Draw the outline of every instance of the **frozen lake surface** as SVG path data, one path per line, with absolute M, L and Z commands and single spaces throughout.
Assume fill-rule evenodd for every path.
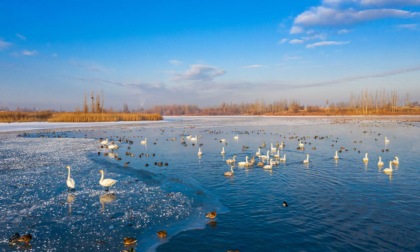
M 419 251 L 420 224 L 419 219 L 420 195 L 418 163 L 420 124 L 411 118 L 373 118 L 365 121 L 359 118 L 249 117 L 168 117 L 162 122 L 132 123 L 66 124 L 31 123 L 27 124 L 0 124 L 0 230 L 0 250 L 65 251 L 118 251 L 131 248 L 123 245 L 123 237 L 136 237 L 138 241 L 133 247 L 138 251 L 226 251 L 233 248 L 242 251 L 317 251 L 356 250 Z M 251 159 L 261 146 L 262 155 L 271 150 L 271 143 L 281 156 L 287 154 L 287 160 L 269 169 L 258 168 L 257 163 L 247 168 L 234 165 L 234 177 L 225 177 L 223 172 L 231 170 L 225 161 L 235 155 L 237 161 L 245 161 L 246 155 Z M 8 245 L 8 240 L 15 232 L 32 234 L 34 238 L 29 244 Z M 107 193 L 99 184 L 101 168 L 105 171 L 105 177 L 119 180 Z M 119 145 L 119 149 L 113 152 L 100 146 L 99 138 L 107 138 Z M 72 166 L 71 175 L 76 182 L 76 190 L 68 192 L 66 184 L 67 165 Z M 395 156 L 399 157 L 400 163 L 389 176 L 382 171 Z M 216 220 L 210 220 L 204 216 L 211 211 L 217 211 Z M 168 238 L 159 238 L 155 233 L 160 230 L 167 230 Z M 382 167 L 377 166 L 379 155 L 386 164 Z M 302 164 L 308 153 L 311 159 L 308 165 Z M 364 154 L 369 153 L 369 163 L 363 163 Z M 304 150 L 297 149 L 300 140 L 305 146 Z M 333 157 L 336 149 L 340 157 L 336 162 Z M 282 142 L 286 143 L 283 149 L 275 147 Z M 199 147 L 204 152 L 200 158 L 197 154 Z M 289 206 L 283 208 L 282 201 L 287 201 Z M 227 154 L 220 155 L 223 146 Z M 140 144 L 146 137 L 148 144 Z M 391 141 L 385 145 L 385 136 Z M 192 142 L 190 136 L 199 138 Z

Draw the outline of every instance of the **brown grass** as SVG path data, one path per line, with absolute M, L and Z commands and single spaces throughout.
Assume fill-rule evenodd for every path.
M 51 118 L 48 119 L 48 122 L 105 122 L 126 121 L 155 121 L 163 119 L 161 115 L 157 114 L 128 113 L 93 113 L 71 112 L 64 112 L 60 113 L 54 113 Z
M 0 111 L 0 122 L 4 122 L 8 123 L 13 122 L 37 122 L 46 121 L 52 116 L 53 112 L 49 111 L 24 112 L 20 111 Z

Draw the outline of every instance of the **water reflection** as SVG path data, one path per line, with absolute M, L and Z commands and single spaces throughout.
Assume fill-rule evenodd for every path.
M 73 194 L 68 194 L 67 198 L 68 208 L 68 213 L 71 214 L 72 212 L 72 205 L 75 199 L 75 195 Z
M 103 213 L 105 210 L 105 204 L 111 203 L 112 202 L 116 200 L 116 196 L 115 193 L 105 193 L 101 195 L 100 194 L 99 199 L 102 207 L 101 210 Z

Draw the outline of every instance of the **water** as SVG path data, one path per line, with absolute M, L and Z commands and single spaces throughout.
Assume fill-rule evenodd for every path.
M 142 124 L 93 125 L 89 128 L 60 129 L 0 134 L 0 230 L 0 250 L 10 251 L 24 249 L 36 251 L 118 251 L 131 248 L 122 244 L 123 237 L 137 237 L 138 243 L 133 247 L 138 251 L 150 250 L 165 251 L 226 251 L 233 248 L 242 251 L 315 251 L 358 250 L 419 251 L 420 217 L 418 211 L 420 204 L 419 172 L 416 161 L 420 150 L 417 144 L 420 131 L 419 122 L 409 122 L 412 118 L 397 120 L 390 118 L 363 120 L 352 118 L 346 121 L 327 118 L 244 117 L 171 117 L 162 122 Z M 246 156 L 252 157 L 263 142 L 268 146 L 260 151 L 265 154 L 271 143 L 285 141 L 286 146 L 279 154 L 287 154 L 287 161 L 267 170 L 255 166 L 251 168 L 234 168 L 234 176 L 229 178 L 222 175 L 231 168 L 224 161 L 237 154 L 237 161 L 244 161 Z M 120 147 L 116 152 L 121 160 L 106 156 L 99 143 L 99 137 L 114 139 Z M 7 239 L 16 232 L 33 234 L 34 238 L 29 244 L 8 245 Z M 401 162 L 389 176 L 377 166 L 378 156 L 382 157 L 386 167 L 397 154 Z M 105 170 L 105 177 L 117 179 L 118 183 L 107 192 L 99 185 L 100 169 Z M 72 176 L 76 182 L 76 190 L 68 193 L 65 181 L 67 176 L 66 164 L 72 166 Z M 218 214 L 213 222 L 205 217 L 206 213 L 215 210 Z M 168 231 L 168 238 L 158 238 L 156 232 L 164 229 Z M 366 166 L 361 160 L 367 151 L 371 160 Z M 186 135 L 198 136 L 197 142 L 188 141 Z M 311 156 L 309 165 L 302 164 L 308 152 Z M 305 150 L 296 149 L 300 140 L 305 143 Z M 337 162 L 333 158 L 335 151 L 342 149 Z M 139 143 L 145 138 L 149 139 L 146 146 Z M 385 135 L 391 140 L 388 146 L 384 142 Z M 203 156 L 196 155 L 200 146 Z M 223 157 L 220 153 L 223 146 L 226 152 Z M 287 201 L 288 207 L 282 207 L 282 201 Z

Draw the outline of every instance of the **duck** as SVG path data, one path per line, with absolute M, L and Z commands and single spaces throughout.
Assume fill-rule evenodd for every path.
M 227 159 L 226 162 L 228 164 L 234 164 L 236 161 L 236 155 L 233 155 L 232 159 Z
M 15 233 L 12 237 L 10 237 L 8 241 L 10 242 L 8 243 L 13 243 L 11 244 L 17 243 L 20 237 L 20 234 L 19 233 Z
M 303 161 L 304 164 L 308 164 L 309 162 L 309 154 L 307 154 L 307 158 L 304 160 Z
M 124 245 L 131 245 L 137 242 L 137 239 L 135 238 L 129 237 L 125 237 L 123 241 Z
M 395 156 L 394 160 L 391 162 L 395 165 L 399 165 L 399 160 L 398 156 Z
M 32 236 L 29 232 L 28 234 L 26 234 L 22 236 L 19 238 L 18 238 L 17 242 L 23 242 L 27 244 L 31 241 L 33 237 Z
M 68 185 L 68 190 L 74 190 L 75 188 L 75 182 L 73 178 L 71 178 L 71 176 L 70 172 L 71 168 L 70 166 L 66 166 L 66 167 L 68 170 L 68 177 L 66 181 L 67 187 Z
M 384 163 L 381 158 L 381 156 L 379 156 L 378 167 L 382 167 L 384 164 Z
M 216 218 L 217 214 L 217 212 L 215 211 L 213 211 L 208 213 L 207 212 L 206 217 L 212 219 Z
M 282 202 L 283 207 L 288 207 L 288 203 L 285 201 Z
M 225 155 L 225 150 L 223 146 L 222 148 L 221 155 Z
M 104 187 L 105 187 L 105 191 L 108 191 L 110 187 L 117 183 L 118 181 L 113 179 L 107 178 L 108 179 L 104 179 L 104 171 L 102 170 L 100 170 L 101 176 L 101 180 L 100 178 L 99 184 Z
M 202 156 L 203 153 L 202 152 L 200 147 L 197 154 L 199 155 L 197 156 Z
M 158 237 L 162 238 L 166 238 L 167 236 L 167 231 L 165 230 L 161 230 L 157 232 Z
M 364 163 L 368 163 L 369 159 L 368 158 L 368 153 L 365 153 L 365 157 L 362 159 Z
M 231 166 L 230 168 L 231 170 L 230 171 L 226 171 L 224 174 L 224 176 L 229 177 L 233 176 L 234 174 L 233 167 L 235 166 Z
M 389 167 L 384 169 L 383 171 L 384 173 L 389 174 L 393 172 L 392 163 L 394 162 L 392 161 L 389 162 Z
M 335 154 L 334 159 L 337 160 L 339 159 L 338 152 L 339 151 L 335 151 Z

